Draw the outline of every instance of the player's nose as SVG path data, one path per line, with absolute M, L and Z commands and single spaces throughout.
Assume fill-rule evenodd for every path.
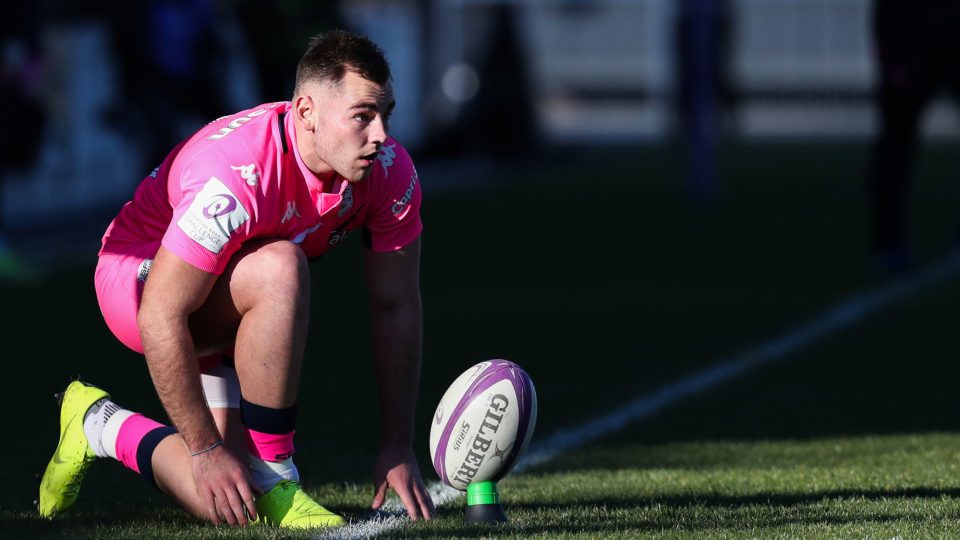
M 378 148 L 384 143 L 387 137 L 387 131 L 388 127 L 381 115 L 378 115 L 371 124 L 370 138 L 372 142 L 376 144 Z

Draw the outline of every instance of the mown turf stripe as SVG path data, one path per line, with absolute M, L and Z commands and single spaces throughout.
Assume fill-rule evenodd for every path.
M 851 297 L 815 317 L 808 322 L 795 327 L 779 336 L 733 356 L 714 363 L 704 370 L 662 387 L 650 394 L 639 396 L 617 410 L 570 429 L 558 431 L 529 449 L 513 471 L 519 471 L 550 461 L 559 454 L 615 432 L 632 422 L 649 417 L 666 408 L 744 374 L 757 366 L 779 361 L 865 319 L 883 308 L 907 299 L 960 273 L 960 257 L 950 257 L 921 271 Z
M 960 271 L 960 255 L 930 266 L 920 272 L 889 282 L 874 289 L 853 296 L 804 323 L 772 339 L 733 356 L 722 359 L 704 370 L 662 387 L 652 393 L 639 396 L 620 408 L 570 429 L 560 430 L 531 446 L 517 464 L 513 474 L 546 463 L 563 453 L 620 430 L 630 423 L 647 418 L 670 406 L 736 378 L 758 366 L 782 360 L 842 330 L 857 324 L 873 314 L 896 303 L 910 298 L 929 288 L 956 276 Z M 342 539 L 370 538 L 402 526 L 407 520 L 401 503 L 394 498 L 370 518 L 321 535 L 317 538 Z M 464 493 L 437 482 L 431 482 L 429 489 L 438 507 L 458 500 Z

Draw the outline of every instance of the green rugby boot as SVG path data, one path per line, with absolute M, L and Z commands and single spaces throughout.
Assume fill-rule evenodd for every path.
M 58 445 L 45 471 L 40 485 L 39 502 L 39 512 L 42 517 L 51 518 L 72 506 L 77 499 L 83 478 L 96 456 L 90 446 L 83 429 L 84 416 L 91 406 L 103 398 L 109 398 L 109 394 L 100 388 L 77 381 L 73 381 L 60 396 L 60 436 Z
M 282 480 L 268 492 L 258 497 L 255 502 L 258 515 L 257 523 L 261 523 L 288 528 L 304 528 L 338 527 L 346 524 L 345 520 L 340 516 L 331 512 L 316 502 L 302 490 L 297 482 L 286 480 Z

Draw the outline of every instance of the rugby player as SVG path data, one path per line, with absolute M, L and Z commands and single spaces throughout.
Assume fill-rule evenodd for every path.
M 174 148 L 157 169 L 145 178 L 104 234 L 95 275 L 96 292 L 106 324 L 123 344 L 144 355 L 154 387 L 173 425 L 167 426 L 115 404 L 104 390 L 77 380 L 61 395 L 60 441 L 40 484 L 39 512 L 50 518 L 68 509 L 77 498 L 83 477 L 95 458 L 114 458 L 144 477 L 185 509 L 216 524 L 246 525 L 257 521 L 287 527 L 338 526 L 345 522 L 302 491 L 293 458 L 299 375 L 307 334 L 311 286 L 307 261 L 330 250 L 354 230 L 363 236 L 365 277 L 369 292 L 381 417 L 381 445 L 374 468 L 374 510 L 383 504 L 388 486 L 397 493 L 411 519 L 430 519 L 436 514 L 412 451 L 413 423 L 421 360 L 421 304 L 419 284 L 421 186 L 409 154 L 387 133 L 394 103 L 389 66 L 381 49 L 365 37 L 338 30 L 313 37 L 298 65 L 293 101 L 264 104 L 214 121 Z

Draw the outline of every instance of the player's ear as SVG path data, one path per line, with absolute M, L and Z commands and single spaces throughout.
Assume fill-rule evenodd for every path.
M 314 102 L 311 96 L 301 94 L 296 97 L 293 104 L 293 111 L 297 118 L 302 124 L 307 131 L 313 131 L 315 127 L 314 116 Z

